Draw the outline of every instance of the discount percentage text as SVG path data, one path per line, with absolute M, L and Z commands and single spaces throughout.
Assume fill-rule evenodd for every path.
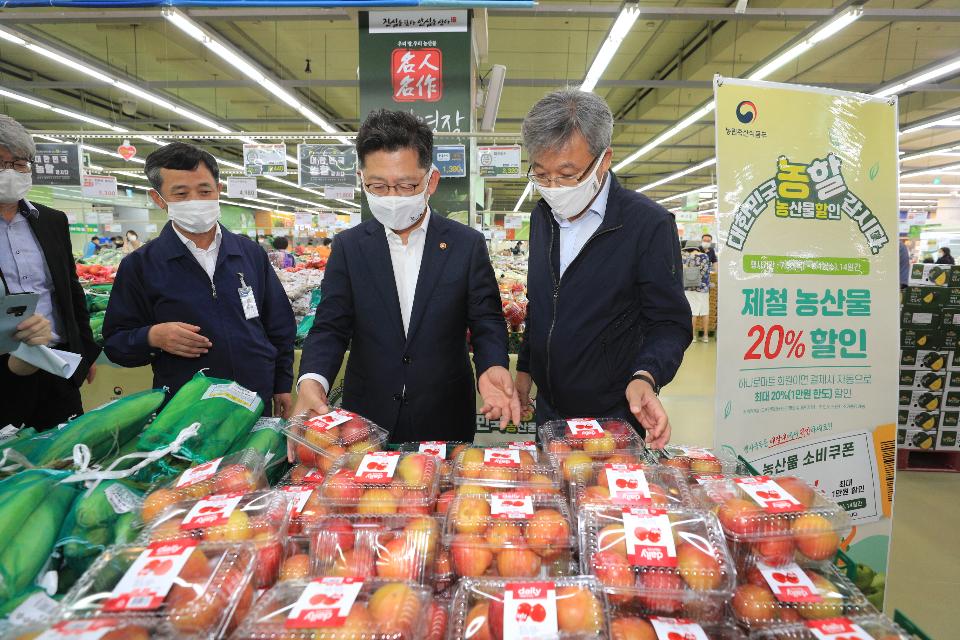
M 763 359 L 774 360 L 785 354 L 786 358 L 801 359 L 806 351 L 806 346 L 802 340 L 803 330 L 788 330 L 778 323 L 768 328 L 761 325 L 755 325 L 750 328 L 747 333 L 748 338 L 752 338 L 753 342 L 744 355 L 744 360 L 759 360 Z

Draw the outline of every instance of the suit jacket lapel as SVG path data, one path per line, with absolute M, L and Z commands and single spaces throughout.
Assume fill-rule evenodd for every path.
M 68 277 L 62 267 L 63 248 L 58 246 L 49 224 L 49 220 L 45 221 L 41 220 L 39 216 L 25 215 L 27 221 L 34 233 L 42 252 L 44 260 L 51 277 L 54 289 L 53 302 L 58 308 L 61 319 L 65 319 L 72 310 L 64 309 L 61 303 L 69 289 Z M 67 341 L 68 336 L 64 335 L 60 339 Z M 64 327 L 62 331 L 66 332 L 68 328 Z
M 425 240 L 424 250 L 411 313 L 410 324 L 407 334 L 407 345 L 411 342 L 420 324 L 426 309 L 428 301 L 432 294 L 440 274 L 442 273 L 449 253 L 446 243 L 441 240 L 447 231 L 436 220 L 437 213 L 432 210 Z
M 405 338 L 392 262 L 385 232 L 381 225 L 371 223 L 368 227 L 366 236 L 360 241 L 360 247 L 372 276 L 374 284 L 383 301 L 385 311 L 391 324 L 401 340 Z

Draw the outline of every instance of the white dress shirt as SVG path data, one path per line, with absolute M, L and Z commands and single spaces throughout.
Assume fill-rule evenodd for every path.
M 587 212 L 574 222 L 566 220 L 554 215 L 560 229 L 560 277 L 578 255 L 591 236 L 595 233 L 603 221 L 605 215 L 611 180 L 608 175 L 603 186 Z
M 385 227 L 386 238 L 389 250 L 405 336 L 408 331 L 423 256 L 428 225 L 431 213 L 429 207 L 419 227 L 408 235 L 406 245 L 400 236 L 392 230 Z M 307 378 L 320 382 L 328 394 L 330 389 L 330 383 L 323 375 L 308 373 L 299 376 L 298 385 Z
M 180 232 L 176 225 L 172 223 L 173 230 L 207 274 L 211 281 L 213 281 L 216 265 L 222 240 L 222 231 L 219 222 L 216 226 L 215 238 L 207 249 L 201 249 L 195 243 Z

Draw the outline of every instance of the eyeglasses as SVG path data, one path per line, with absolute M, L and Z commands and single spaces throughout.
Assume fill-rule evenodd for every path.
M 423 180 L 417 183 L 399 183 L 395 185 L 389 185 L 385 183 L 364 183 L 364 186 L 367 191 L 378 196 L 385 196 L 389 195 L 391 191 L 395 191 L 397 195 L 404 196 L 409 196 L 414 194 Z
M 550 187 L 554 185 L 562 187 L 573 187 L 578 185 L 584 176 L 588 175 L 596 166 L 603 154 L 602 153 L 594 159 L 586 170 L 575 176 L 560 176 L 556 178 L 551 178 L 545 174 L 531 174 L 532 166 L 527 173 L 527 179 L 531 182 L 538 186 L 545 187 Z
M 18 160 L 6 161 L 0 161 L 0 169 L 6 170 L 7 169 L 12 169 L 21 173 L 30 173 L 33 165 L 32 161 L 17 159 Z

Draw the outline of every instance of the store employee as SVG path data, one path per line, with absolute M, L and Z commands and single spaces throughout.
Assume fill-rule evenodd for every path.
M 144 170 L 154 190 L 149 193 L 156 204 L 166 211 L 170 220 L 156 239 L 128 255 L 120 264 L 103 324 L 104 350 L 111 360 L 126 367 L 152 365 L 155 387 L 167 386 L 174 393 L 200 369 L 209 376 L 230 379 L 259 394 L 266 407 L 265 413 L 287 417 L 290 410 L 296 325 L 290 303 L 263 249 L 245 236 L 234 234 L 220 224 L 219 171 L 215 158 L 207 152 L 185 143 L 170 143 L 147 156 Z
M 520 408 L 507 367 L 507 332 L 497 283 L 482 234 L 431 209 L 427 203 L 441 179 L 432 165 L 433 134 L 429 127 L 405 111 L 375 111 L 368 116 L 357 134 L 356 147 L 363 190 L 374 218 L 335 236 L 323 281 L 321 301 L 303 350 L 296 413 L 326 413 L 330 383 L 337 375 L 348 346 L 350 350 L 344 386 L 343 406 L 390 430 L 392 442 L 423 440 L 473 440 L 476 422 L 475 377 L 468 358 L 470 345 L 486 417 L 520 422 Z

